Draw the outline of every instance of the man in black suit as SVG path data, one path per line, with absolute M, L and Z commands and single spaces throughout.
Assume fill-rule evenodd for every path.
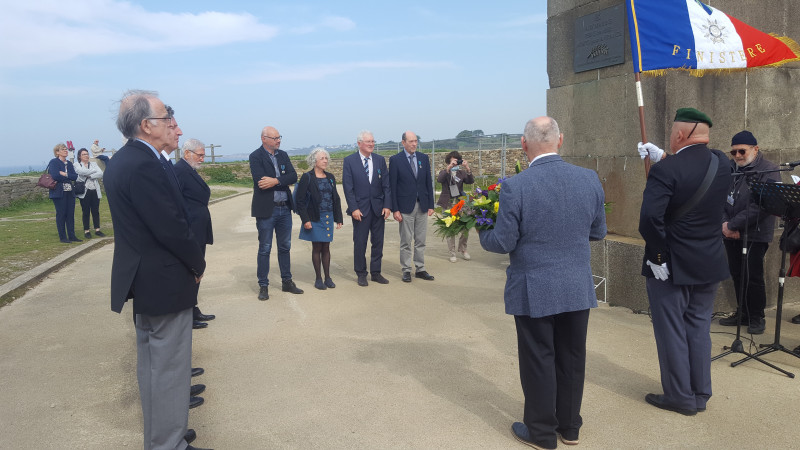
M 270 256 L 274 232 L 278 248 L 278 259 L 283 291 L 302 295 L 303 290 L 299 289 L 292 280 L 290 265 L 290 257 L 293 203 L 289 186 L 297 182 L 297 174 L 286 152 L 280 150 L 281 136 L 277 129 L 268 125 L 261 132 L 262 145 L 250 154 L 249 163 L 254 185 L 251 207 L 251 215 L 256 218 L 258 232 L 259 246 L 257 260 L 257 275 L 260 288 L 258 296 L 259 300 L 269 300 L 268 288 Z
M 392 156 L 389 161 L 392 199 L 392 208 L 395 220 L 399 222 L 400 242 L 400 261 L 403 274 L 402 278 L 403 282 L 411 282 L 411 272 L 413 263 L 416 277 L 426 280 L 435 279 L 425 270 L 424 257 L 428 217 L 434 213 L 433 189 L 430 163 L 426 154 L 417 151 L 418 138 L 412 131 L 406 131 L 402 136 L 403 151 Z M 412 241 L 413 243 L 413 262 L 412 259 Z
M 175 164 L 174 170 L 179 182 L 183 198 L 188 214 L 188 220 L 195 237 L 205 256 L 206 245 L 213 245 L 212 222 L 208 205 L 210 198 L 210 188 L 197 172 L 197 168 L 203 163 L 205 155 L 205 145 L 197 139 L 188 139 L 182 146 L 183 158 Z M 203 314 L 197 305 L 193 309 L 194 329 L 207 327 L 205 322 L 215 319 L 215 315 Z
M 384 237 L 385 221 L 391 213 L 390 183 L 385 158 L 374 153 L 375 141 L 371 132 L 362 130 L 357 139 L 358 151 L 344 158 L 342 184 L 347 205 L 346 213 L 352 217 L 353 225 L 354 257 L 354 269 L 357 275 L 358 286 L 367 286 L 367 267 L 365 254 L 368 236 L 371 242 L 371 256 L 369 270 L 373 281 L 386 285 L 388 281 L 381 273 L 382 256 Z
M 720 227 L 720 222 L 731 179 L 730 165 L 725 154 L 707 147 L 712 121 L 707 115 L 693 108 L 682 108 L 677 111 L 670 136 L 670 148 L 674 155 L 665 159 L 663 151 L 652 144 L 640 144 L 640 155 L 660 162 L 651 168 L 643 195 L 639 231 L 646 243 L 641 273 L 645 277 L 660 366 L 663 395 L 647 394 L 645 400 L 656 407 L 690 416 L 704 410 L 711 395 L 710 358 L 711 345 L 710 326 L 715 295 L 719 282 L 730 277 Z
M 189 448 L 184 437 L 187 432 L 189 402 L 192 308 L 196 303 L 196 286 L 205 271 L 205 260 L 177 200 L 180 196 L 160 158 L 159 151 L 178 147 L 177 123 L 154 91 L 128 91 L 120 102 L 117 126 L 128 141 L 108 164 L 104 177 L 110 210 L 115 227 L 114 251 L 111 280 L 111 308 L 120 313 L 125 302 L 132 297 L 137 339 L 137 372 L 143 415 L 144 449 L 176 449 Z

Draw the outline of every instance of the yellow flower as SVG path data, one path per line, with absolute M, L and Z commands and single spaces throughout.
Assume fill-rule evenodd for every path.
M 459 217 L 455 216 L 449 216 L 442 219 L 445 224 L 447 228 L 448 227 Z
M 499 202 L 500 201 L 494 203 L 494 205 L 493 210 L 494 208 L 494 213 L 497 214 L 499 209 Z

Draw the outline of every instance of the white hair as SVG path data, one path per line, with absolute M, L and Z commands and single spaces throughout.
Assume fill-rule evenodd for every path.
M 186 151 L 193 151 L 205 147 L 204 143 L 198 140 L 199 139 L 190 138 L 185 141 L 182 146 L 182 150 L 185 152 Z
M 358 142 L 363 142 L 365 137 L 368 135 L 373 136 L 373 140 L 374 138 L 374 137 L 373 133 L 367 130 L 363 130 L 358 134 L 357 139 Z
M 309 154 L 306 159 L 310 169 L 314 168 L 320 154 L 327 157 L 330 161 L 330 156 L 328 151 L 321 147 L 317 147 L 312 150 Z

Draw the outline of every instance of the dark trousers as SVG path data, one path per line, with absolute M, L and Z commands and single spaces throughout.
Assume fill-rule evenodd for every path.
M 577 439 L 582 422 L 580 411 L 584 386 L 586 350 L 586 342 L 589 314 L 589 309 L 538 318 L 526 316 L 515 316 L 518 341 L 518 348 L 521 383 L 525 399 L 523 423 L 528 427 L 532 440 L 555 449 L 556 443 L 556 431 L 568 439 Z
M 370 274 L 377 274 L 381 272 L 381 268 L 385 225 L 385 221 L 382 215 L 377 216 L 372 212 L 363 213 L 361 221 L 353 220 L 354 264 L 354 270 L 358 276 L 366 276 L 367 272 L 366 256 L 367 242 L 369 237 L 371 244 L 371 256 L 369 270 Z
M 84 197 L 80 199 L 80 203 L 82 211 L 83 230 L 90 230 L 90 226 L 89 217 L 91 212 L 92 221 L 95 229 L 100 229 L 99 203 L 99 199 L 97 195 L 97 191 L 94 189 L 87 189 Z
M 72 191 L 64 191 L 61 198 L 52 198 L 56 212 L 56 224 L 60 240 L 75 239 L 74 224 L 75 197 Z
M 278 248 L 277 257 L 282 281 L 287 281 L 292 279 L 290 268 L 290 256 L 292 221 L 292 212 L 287 206 L 275 206 L 271 218 L 256 218 L 259 244 L 257 259 L 257 276 L 259 286 L 269 286 L 268 276 L 270 267 L 270 255 L 273 242 L 273 231 Z
M 712 313 L 718 282 L 696 285 L 673 285 L 671 281 L 661 281 L 654 278 L 648 278 L 646 283 L 658 355 L 662 384 L 665 400 L 669 405 L 685 409 L 703 409 L 711 395 L 710 356 L 711 349 L 710 326 Z
M 764 258 L 770 243 L 762 242 L 748 242 L 747 262 L 745 275 L 741 273 L 742 254 L 743 240 L 724 240 L 727 255 L 729 268 L 734 284 L 738 304 L 742 305 L 742 317 L 746 319 L 753 318 L 765 318 L 766 295 L 764 271 Z M 744 296 L 740 291 L 740 283 L 744 276 Z

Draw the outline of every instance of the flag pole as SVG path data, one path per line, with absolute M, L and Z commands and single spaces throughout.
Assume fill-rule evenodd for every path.
M 637 94 L 638 108 L 641 136 L 641 141 L 643 144 L 648 142 L 646 134 L 644 115 L 644 108 L 641 84 L 640 72 L 638 70 L 635 74 L 636 94 Z M 645 170 L 645 178 L 649 176 L 651 161 L 648 154 L 648 156 L 644 158 Z

